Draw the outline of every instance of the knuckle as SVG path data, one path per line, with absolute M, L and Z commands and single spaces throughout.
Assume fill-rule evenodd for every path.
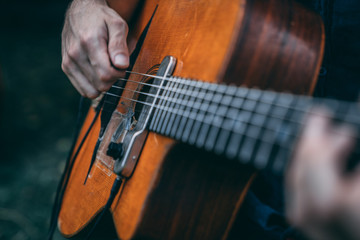
M 84 93 L 84 97 L 86 97 L 92 99 L 96 98 L 99 94 L 99 92 L 95 91 L 91 91 L 87 92 L 85 95 Z
M 81 91 L 78 91 L 82 97 L 88 98 L 87 94 Z
M 123 32 L 128 33 L 129 29 L 129 28 L 126 22 L 124 20 L 122 26 L 121 24 L 122 30 Z
M 61 67 L 63 71 L 63 72 L 67 73 L 69 72 L 70 64 L 70 60 L 69 62 L 68 58 L 63 58 L 61 65 Z
M 100 92 L 104 92 L 109 90 L 111 86 L 112 85 L 106 84 L 100 84 L 98 87 L 98 89 Z
M 79 58 L 81 54 L 81 52 L 80 47 L 74 46 L 68 49 L 68 56 L 73 59 L 79 59 Z
M 126 42 L 122 39 L 124 38 L 112 38 L 110 42 L 109 43 L 109 47 L 112 48 L 121 49 L 122 51 L 126 51 L 127 49 Z
M 116 26 L 120 33 L 125 33 L 123 32 L 127 33 L 128 31 L 128 26 L 127 24 L 122 18 L 118 17 L 116 18 L 112 18 L 110 22 L 112 24 Z
M 113 80 L 113 76 L 111 74 L 103 72 L 104 73 L 100 73 L 99 76 L 100 81 L 104 83 L 109 82 Z
M 97 38 L 95 37 L 97 36 L 91 33 L 86 33 L 88 34 L 83 34 L 80 39 L 80 43 L 81 45 L 86 47 L 90 46 L 95 42 Z

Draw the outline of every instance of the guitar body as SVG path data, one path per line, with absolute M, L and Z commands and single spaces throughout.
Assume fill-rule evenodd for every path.
M 173 75 L 211 82 L 218 82 L 291 92 L 297 94 L 311 94 L 315 85 L 317 74 L 320 67 L 324 42 L 324 33 L 320 17 L 307 10 L 297 3 L 289 0 L 250 1 L 244 0 L 160 0 L 144 2 L 137 22 L 130 32 L 138 38 L 158 6 L 136 62 L 133 68 L 134 72 L 146 73 L 151 67 L 160 63 L 165 56 L 170 55 L 177 59 L 177 64 Z M 231 229 L 236 216 L 254 175 L 254 171 L 234 161 L 222 160 L 213 155 L 155 133 L 149 132 L 134 171 L 123 184 L 111 207 L 111 212 L 119 239 L 145 238 L 150 239 L 225 239 Z M 104 207 L 109 196 L 112 184 L 116 177 L 112 170 L 112 165 L 104 164 L 104 158 L 98 157 L 85 184 L 84 183 L 100 129 L 100 119 L 98 118 L 74 163 L 66 189 L 58 221 L 59 230 L 66 238 L 80 234 Z M 78 145 L 88 129 L 95 114 L 91 107 L 79 136 Z M 126 89 L 136 89 L 136 83 L 127 82 Z M 117 1 L 108 1 L 115 10 L 119 7 Z M 122 103 L 116 108 L 120 113 L 125 111 Z M 104 148 L 100 147 L 98 156 L 105 155 Z M 131 99 L 131 94 L 124 90 L 123 96 Z M 129 79 L 135 81 L 140 79 L 132 74 Z M 124 98 L 120 102 L 130 101 Z

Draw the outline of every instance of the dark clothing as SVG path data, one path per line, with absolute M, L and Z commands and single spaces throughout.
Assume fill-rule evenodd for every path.
M 315 0 L 313 5 L 315 10 L 319 12 L 323 18 L 326 34 L 326 39 L 325 54 L 323 62 L 322 74 L 319 78 L 318 84 L 315 92 L 315 96 L 332 98 L 351 101 L 357 101 L 360 88 L 360 1 L 356 0 Z
M 304 4 L 312 8 L 322 16 L 326 34 L 325 54 L 314 96 L 332 98 L 351 101 L 357 101 L 360 88 L 360 0 L 303 0 Z M 230 239 L 239 238 L 249 240 L 273 240 L 302 239 L 299 233 L 289 227 L 286 222 L 284 215 L 283 188 L 282 179 L 277 178 L 266 172 L 262 172 L 253 185 L 245 200 L 236 223 L 237 229 L 230 234 Z

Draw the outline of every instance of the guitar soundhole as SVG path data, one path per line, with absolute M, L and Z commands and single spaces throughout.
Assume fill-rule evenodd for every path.
M 138 103 L 137 101 L 135 105 L 134 115 L 135 119 L 139 119 L 139 117 L 142 112 L 144 107 L 148 105 L 146 104 L 151 104 L 151 102 L 149 102 L 148 95 L 149 97 L 151 86 L 149 85 L 144 85 L 140 84 L 139 86 L 139 90 L 136 90 L 141 93 L 134 93 L 134 99 L 137 99 Z M 145 82 L 147 84 L 153 84 L 154 78 L 147 78 Z
M 135 92 L 134 91 L 133 99 L 136 99 L 134 111 L 134 117 L 137 121 L 138 120 L 145 107 L 146 107 L 152 104 L 152 100 L 153 100 L 152 96 L 157 90 L 156 85 L 154 88 L 153 86 L 154 82 L 154 78 L 148 77 L 143 77 L 140 81 L 137 88 Z M 160 64 L 158 64 L 153 66 L 145 73 L 148 75 L 156 75 L 157 72 L 159 68 Z

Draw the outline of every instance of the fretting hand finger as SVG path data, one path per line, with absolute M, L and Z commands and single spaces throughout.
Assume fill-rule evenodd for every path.
M 62 68 L 63 70 L 66 74 L 73 85 L 82 96 L 93 99 L 97 97 L 100 93 L 97 89 L 96 90 L 90 82 L 89 82 L 88 78 L 84 76 L 84 75 L 78 67 L 77 64 L 67 57 L 66 60 L 63 60 Z
M 331 124 L 329 118 L 329 114 L 323 111 L 318 111 L 310 116 L 308 120 L 289 170 L 287 174 L 287 182 L 286 187 L 287 196 L 286 209 L 289 220 L 296 226 L 304 231 L 311 237 L 318 239 L 342 239 L 331 231 L 332 223 L 340 218 L 344 200 L 344 187 L 347 183 L 343 177 L 343 171 L 346 160 L 351 150 L 352 144 L 351 130 L 345 126 L 336 127 Z

